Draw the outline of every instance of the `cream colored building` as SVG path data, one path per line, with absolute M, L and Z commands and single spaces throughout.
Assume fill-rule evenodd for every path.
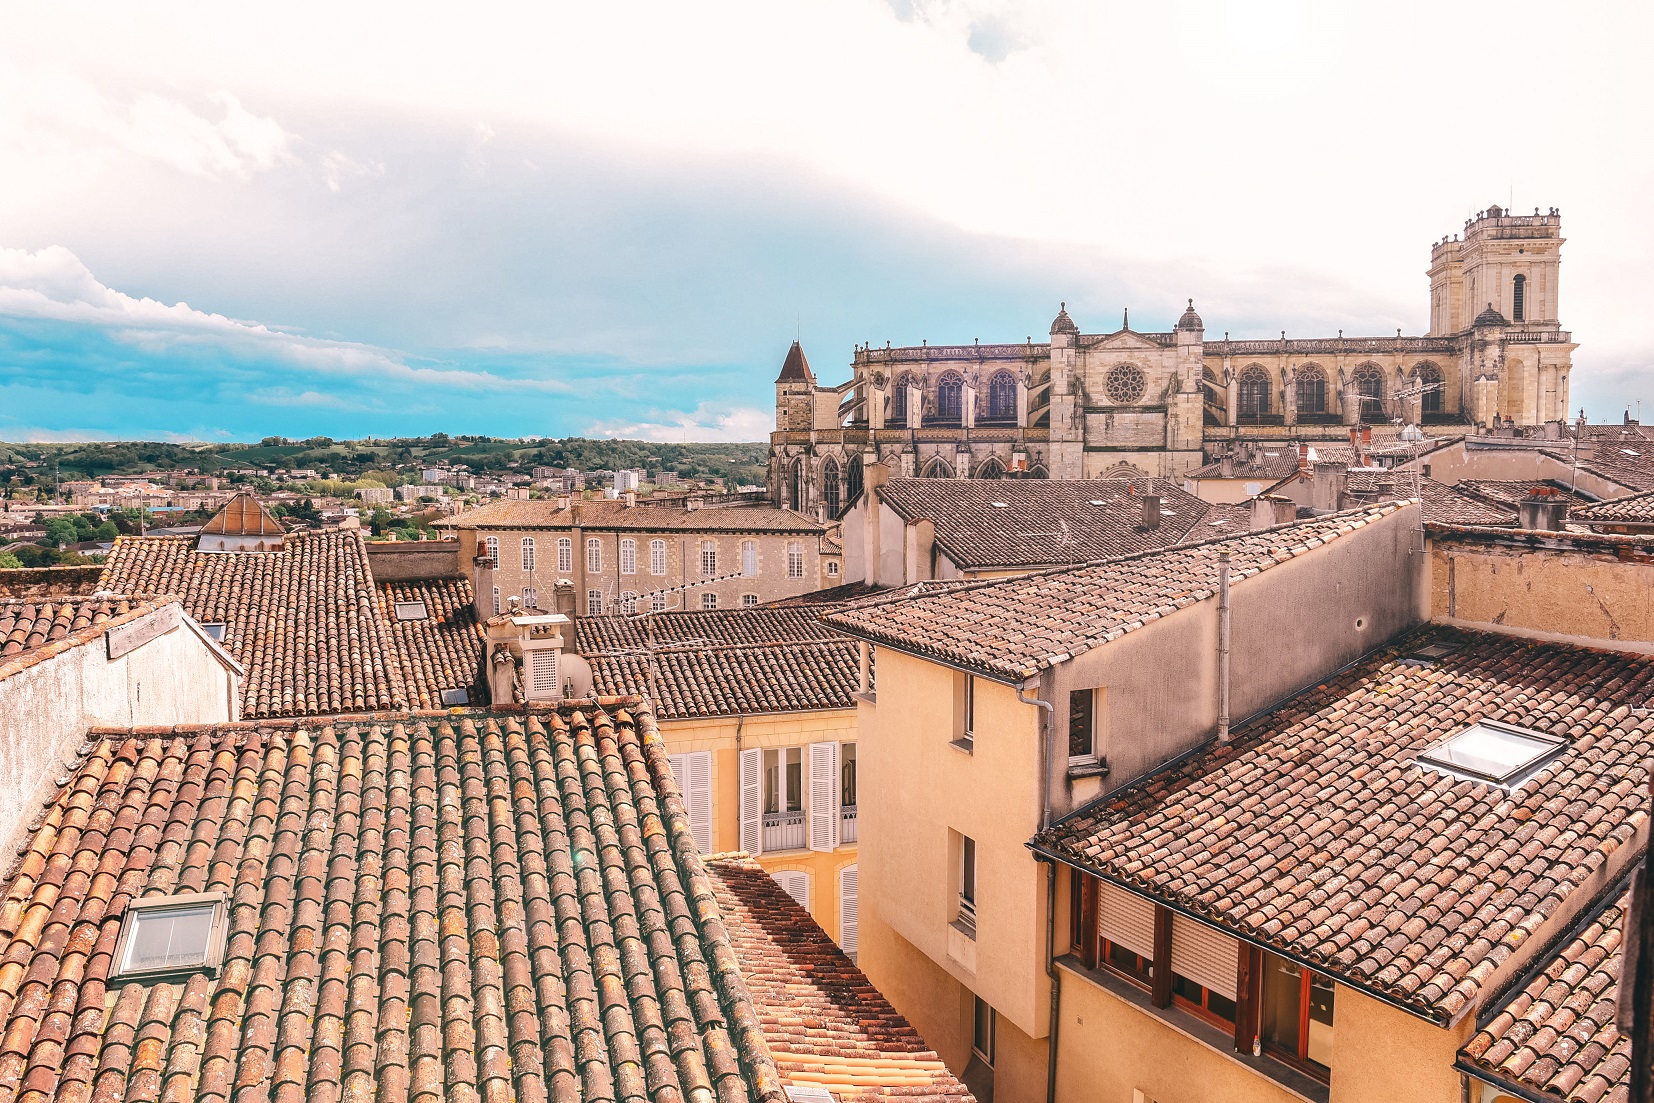
M 1487 428 L 1560 424 L 1566 417 L 1573 341 L 1559 322 L 1560 216 L 1556 210 L 1522 216 L 1495 206 L 1466 221 L 1462 235 L 1432 244 L 1430 266 L 1430 327 L 1423 336 L 1288 338 L 1256 340 L 1211 339 L 1192 301 L 1169 331 L 1137 331 L 1124 317 L 1118 330 L 1088 333 L 1062 308 L 1042 342 L 855 349 L 850 380 L 835 386 L 821 386 L 795 342 L 776 381 L 776 428 L 771 437 L 769 488 L 772 500 L 816 516 L 837 517 L 859 492 L 865 466 L 883 462 L 899 475 L 960 478 L 1041 477 L 1072 479 L 1148 476 L 1176 478 L 1206 462 L 1208 449 L 1244 438 L 1338 440 L 1352 424 L 1395 421 Z

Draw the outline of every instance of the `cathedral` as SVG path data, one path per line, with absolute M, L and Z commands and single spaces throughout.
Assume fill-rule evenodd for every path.
M 836 386 L 819 385 L 798 342 L 792 344 L 776 382 L 776 427 L 771 436 L 768 487 L 772 500 L 830 520 L 859 493 L 864 465 L 884 462 L 897 474 L 952 478 L 1178 477 L 1241 439 L 1342 440 L 1358 424 L 1459 425 L 1467 432 L 1561 424 L 1566 416 L 1573 341 L 1558 322 L 1559 211 L 1522 216 L 1494 205 L 1466 222 L 1463 233 L 1432 245 L 1430 327 L 1427 335 L 1258 340 L 1210 340 L 1192 300 L 1170 332 L 1135 332 L 1127 319 L 1112 333 L 1084 334 L 1064 306 L 1050 325 L 1048 342 L 856 348 L 850 380 Z

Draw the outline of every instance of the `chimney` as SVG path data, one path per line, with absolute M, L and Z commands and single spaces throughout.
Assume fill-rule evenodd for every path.
M 1300 476 L 1307 477 L 1311 474 L 1309 457 L 1310 447 L 1307 443 L 1300 443 L 1298 446 L 1298 473 Z
M 1343 507 L 1347 477 L 1347 470 L 1344 464 L 1331 461 L 1322 461 L 1314 464 L 1311 485 L 1311 507 L 1318 513 L 1336 512 Z
M 1375 479 L 1372 484 L 1374 501 L 1386 501 L 1396 498 L 1396 485 L 1394 479 L 1386 477 Z
M 1161 496 L 1152 494 L 1141 495 L 1142 511 L 1142 528 L 1149 530 L 1156 529 L 1161 523 Z
M 1361 426 L 1361 443 L 1363 447 L 1370 447 L 1372 440 L 1372 426 Z
M 1221 477 L 1227 479 L 1235 477 L 1235 468 L 1234 455 L 1227 453 L 1220 457 L 1219 465 Z
M 685 508 L 688 510 L 698 510 L 702 508 L 703 502 L 701 498 L 697 497 L 691 497 L 685 500 Z
M 635 492 L 631 491 L 627 491 L 624 495 L 624 504 L 626 508 L 632 508 L 636 506 L 637 496 Z
M 1297 504 L 1291 499 L 1274 495 L 1261 495 L 1251 499 L 1251 512 L 1249 527 L 1251 531 L 1257 531 L 1296 521 Z
M 1567 509 L 1567 501 L 1552 488 L 1536 486 L 1519 504 L 1520 526 L 1525 529 L 1544 531 L 1563 531 Z
M 568 495 L 564 495 L 557 498 L 557 509 L 560 511 L 566 511 L 570 509 L 571 500 Z

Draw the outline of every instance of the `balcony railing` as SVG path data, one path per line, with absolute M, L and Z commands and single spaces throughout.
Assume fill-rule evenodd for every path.
M 766 813 L 763 817 L 763 850 L 767 852 L 773 851 L 803 849 L 806 845 L 805 813 L 801 811 L 779 813 Z
M 857 825 L 857 808 L 853 806 L 841 807 L 840 844 L 849 844 L 854 843 L 858 840 Z

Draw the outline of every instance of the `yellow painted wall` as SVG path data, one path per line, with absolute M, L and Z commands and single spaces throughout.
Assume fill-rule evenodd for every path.
M 1038 710 L 1017 701 L 1014 688 L 978 679 L 974 753 L 953 747 L 956 672 L 882 647 L 877 652 L 879 697 L 860 706 L 859 793 L 862 840 L 860 873 L 863 917 L 877 910 L 879 920 L 1029 1036 L 1043 1039 L 1047 1028 L 1047 979 L 1043 971 L 1045 877 L 1025 845 L 1039 827 Z M 977 842 L 978 892 L 974 964 L 950 953 L 950 924 L 957 914 L 957 836 L 969 836 Z M 906 986 L 902 976 L 879 974 L 877 958 L 869 955 L 863 964 L 873 982 L 888 993 Z M 893 998 L 899 1011 L 916 1017 L 922 1010 Z
M 1443 543 L 1433 542 L 1431 564 L 1431 614 L 1434 619 L 1501 630 L 1514 629 L 1584 640 L 1647 643 L 1654 639 L 1654 563 L 1621 560 L 1608 555 L 1496 545 Z
M 1474 1031 L 1475 1015 L 1468 1015 L 1454 1028 L 1434 1025 L 1340 984 L 1335 994 L 1333 1060 L 1330 1103 L 1390 1103 L 1403 1098 L 1411 1103 L 1459 1103 L 1461 1079 L 1453 1067 L 1456 1054 Z
M 739 749 L 803 746 L 813 742 L 857 742 L 856 711 L 846 709 L 761 715 L 661 721 L 660 729 L 669 753 L 712 752 L 713 840 L 715 852 L 739 851 Z M 858 844 L 848 844 L 828 853 L 797 849 L 760 855 L 757 860 L 767 871 L 800 870 L 811 874 L 810 910 L 820 927 L 836 941 L 840 936 L 839 870 L 858 862 Z M 862 769 L 858 745 L 858 773 Z
M 864 862 L 859 965 L 893 1006 L 903 1015 L 956 1075 L 962 1074 L 969 1059 L 971 992 L 883 921 L 866 890 Z

